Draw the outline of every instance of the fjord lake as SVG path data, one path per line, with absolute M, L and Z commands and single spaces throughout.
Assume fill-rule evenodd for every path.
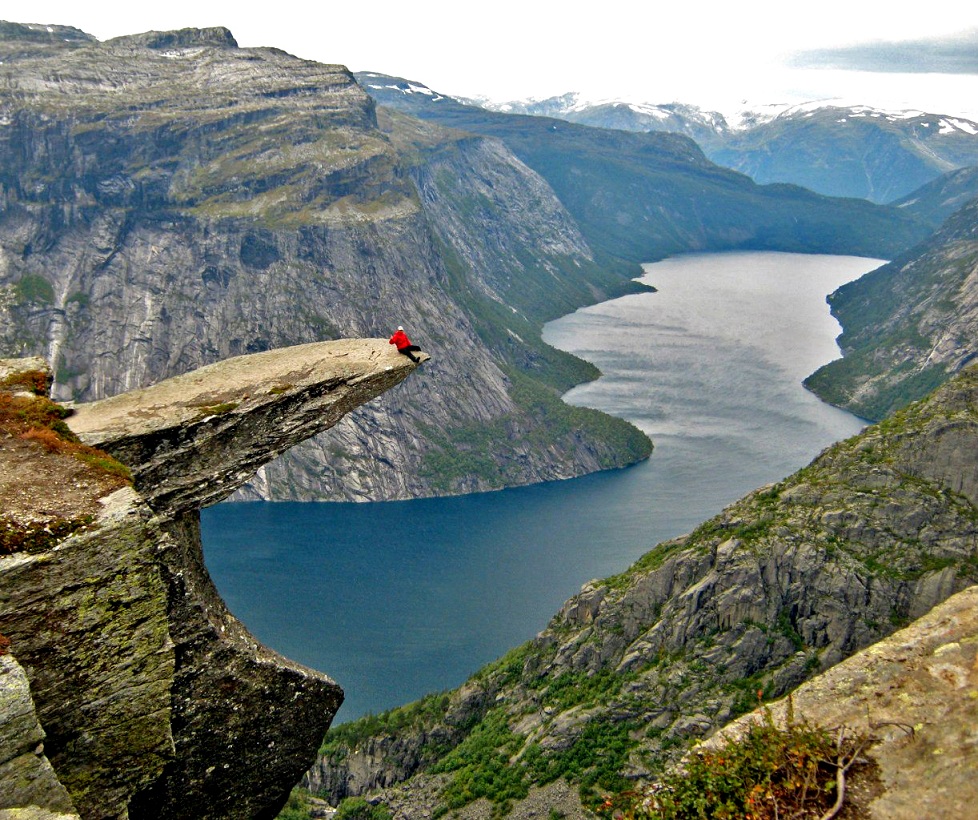
M 545 326 L 544 340 L 598 365 L 603 377 L 570 391 L 564 400 L 626 418 L 651 436 L 656 449 L 649 460 L 632 467 L 569 480 L 469 496 L 376 503 L 223 503 L 201 511 L 206 566 L 232 612 L 265 644 L 292 659 L 327 673 L 343 687 L 347 696 L 336 720 L 346 721 L 457 686 L 481 666 L 534 636 L 584 582 L 619 573 L 659 542 L 683 534 L 753 489 L 783 478 L 807 464 L 827 445 L 860 432 L 864 421 L 823 403 L 803 388 L 802 379 L 840 354 L 835 339 L 840 331 L 824 299 L 833 289 L 879 266 L 883 260 L 767 252 L 685 255 L 645 266 L 642 282 L 656 289 L 585 308 Z

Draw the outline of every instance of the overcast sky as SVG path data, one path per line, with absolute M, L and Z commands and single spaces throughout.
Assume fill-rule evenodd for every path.
M 173 0 L 123 3 L 73 0 L 1 0 L 0 20 L 73 25 L 103 40 L 124 34 L 189 27 L 226 26 L 241 46 L 276 46 L 300 57 L 401 76 L 449 94 L 506 100 L 579 91 L 592 98 L 620 97 L 657 103 L 680 101 L 729 110 L 740 102 L 774 103 L 833 98 L 891 108 L 915 108 L 978 118 L 978 3 L 948 0 L 909 4 L 871 0 L 825 0 L 791 3 L 756 0 L 665 3 L 652 0 L 602 0 L 572 12 L 572 4 L 547 0 L 493 0 L 482 5 L 438 0 L 352 0 L 314 4 L 289 0 L 267 3 Z

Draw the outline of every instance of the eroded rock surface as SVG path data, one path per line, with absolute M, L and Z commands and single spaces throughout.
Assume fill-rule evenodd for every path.
M 852 657 L 797 689 L 792 696 L 794 715 L 824 727 L 847 727 L 848 731 L 873 739 L 864 752 L 878 764 L 882 790 L 867 806 L 870 817 L 882 820 L 916 820 L 923 817 L 971 817 L 978 802 L 978 587 L 972 587 L 948 599 L 913 624 Z M 705 745 L 715 745 L 727 738 L 738 736 L 761 715 L 756 711 L 727 726 Z M 788 706 L 786 698 L 768 707 L 779 726 L 785 722 Z
M 263 646 L 227 611 L 204 566 L 199 531 L 199 506 L 227 495 L 264 463 L 292 445 L 331 426 L 346 413 L 404 379 L 416 367 L 381 339 L 313 344 L 232 359 L 140 391 L 77 408 L 71 423 L 79 437 L 110 452 L 130 467 L 136 484 L 96 498 L 100 511 L 91 524 L 39 548 L 0 556 L 0 633 L 8 638 L 30 686 L 12 700 L 0 699 L 0 721 L 17 728 L 13 750 L 0 753 L 0 808 L 77 812 L 83 818 L 274 818 L 313 757 L 344 696 L 339 686 L 326 675 L 287 660 Z M 53 784 L 33 787 L 48 803 L 20 788 L 26 770 L 35 779 L 44 776 L 46 759 Z M 24 724 L 31 700 L 37 712 L 37 730 Z M 24 360 L 22 370 L 37 369 L 37 360 Z M 66 488 L 42 488 L 54 497 Z M 0 470 L 8 452 L 0 447 Z M 50 798 L 60 787 L 64 800 Z M 7 361 L 5 374 L 18 366 Z
M 96 402 L 76 406 L 68 426 L 84 441 L 110 453 L 132 469 L 136 486 L 152 506 L 173 511 L 199 508 L 225 498 L 254 475 L 257 469 L 294 445 L 336 424 L 345 414 L 394 386 L 416 367 L 385 340 L 344 340 L 295 346 L 229 359 L 150 386 Z

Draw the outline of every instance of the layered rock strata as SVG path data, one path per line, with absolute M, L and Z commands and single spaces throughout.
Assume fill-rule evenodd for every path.
M 91 525 L 42 549 L 0 556 L 0 633 L 10 639 L 12 656 L 23 667 L 44 740 L 28 726 L 8 758 L 43 773 L 42 751 L 70 802 L 57 802 L 46 785 L 15 801 L 61 811 L 74 808 L 82 818 L 141 818 L 274 817 L 310 762 L 343 697 L 341 688 L 325 675 L 293 663 L 262 646 L 227 610 L 204 567 L 199 532 L 199 506 L 228 495 L 260 465 L 287 447 L 331 426 L 346 412 L 399 383 L 417 367 L 382 340 L 346 340 L 242 357 L 109 402 L 78 407 L 70 420 L 80 437 L 114 453 L 131 468 L 135 484 L 98 499 L 101 510 Z M 18 773 L 0 765 L 0 795 L 14 795 Z M 16 702 L 0 716 L 14 726 L 27 711 Z M 23 757 L 31 742 L 36 761 Z M 51 486 L 52 497 L 68 489 Z

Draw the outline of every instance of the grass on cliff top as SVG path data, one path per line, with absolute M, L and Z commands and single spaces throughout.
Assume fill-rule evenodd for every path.
M 128 469 L 103 452 L 81 443 L 64 423 L 68 411 L 46 397 L 48 386 L 46 374 L 32 371 L 12 375 L 0 383 L 0 507 L 0 555 L 23 551 L 38 551 L 48 549 L 67 536 L 92 523 L 99 509 L 98 499 L 132 481 Z

